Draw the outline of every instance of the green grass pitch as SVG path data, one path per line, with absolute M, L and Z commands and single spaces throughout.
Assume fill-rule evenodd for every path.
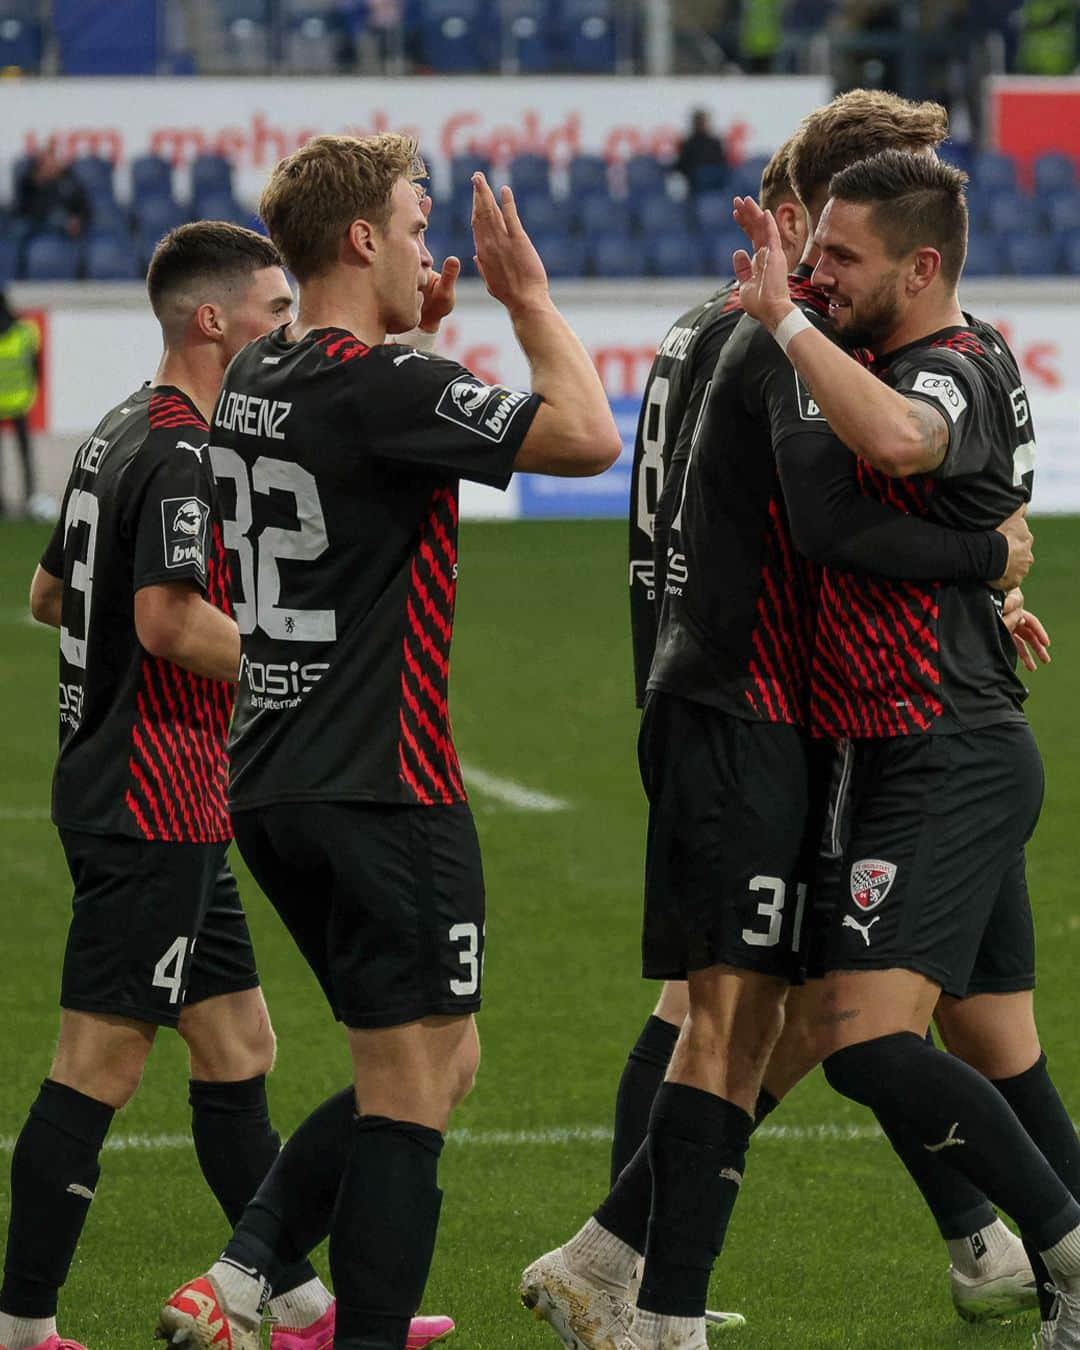
M 564 812 L 527 812 L 474 793 L 486 864 L 489 904 L 486 1003 L 480 1019 L 484 1058 L 476 1090 L 458 1114 L 442 1167 L 445 1202 L 438 1250 L 424 1305 L 457 1318 L 459 1350 L 555 1346 L 555 1339 L 516 1305 L 520 1268 L 577 1227 L 604 1192 L 612 1100 L 627 1049 L 655 992 L 638 978 L 637 953 L 644 808 L 636 770 L 625 591 L 624 526 L 614 523 L 465 525 L 452 699 L 458 746 L 467 764 L 567 801 Z M 923 1206 L 886 1145 L 869 1134 L 870 1115 L 833 1095 L 817 1073 L 772 1118 L 793 1129 L 754 1143 L 745 1188 L 712 1289 L 712 1305 L 743 1310 L 750 1325 L 718 1340 L 758 1350 L 858 1347 L 868 1350 L 1029 1345 L 1033 1319 L 975 1328 L 958 1323 L 947 1297 L 944 1249 Z M 11 525 L 0 529 L 0 697 L 4 711 L 0 804 L 3 958 L 0 970 L 0 1169 L 48 1062 L 55 1031 L 58 975 L 70 890 L 58 841 L 44 814 L 55 743 L 55 635 L 26 618 L 25 589 L 45 536 L 41 528 Z M 186 1066 L 177 1037 L 161 1033 L 139 1095 L 113 1128 L 123 1148 L 105 1154 L 102 1180 L 62 1304 L 61 1331 L 99 1350 L 148 1347 L 157 1304 L 178 1282 L 206 1268 L 226 1233 L 187 1144 Z M 1055 664 L 1033 677 L 1030 710 L 1047 759 L 1048 797 L 1029 867 L 1041 940 L 1040 1023 L 1053 1070 L 1073 1112 L 1080 1112 L 1075 1020 L 1080 921 L 1075 898 L 1080 810 L 1080 733 L 1075 712 L 1080 643 L 1074 553 L 1078 521 L 1036 521 L 1038 562 L 1027 589 L 1029 602 L 1053 631 Z M 242 875 L 266 990 L 280 1042 L 270 1094 L 277 1127 L 287 1133 L 312 1105 L 349 1080 L 346 1050 L 311 979 L 265 901 Z M 812 1137 L 818 1125 L 859 1126 L 853 1137 Z

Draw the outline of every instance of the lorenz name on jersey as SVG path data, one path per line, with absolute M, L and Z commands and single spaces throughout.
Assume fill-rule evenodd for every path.
M 284 440 L 286 435 L 280 428 L 293 408 L 290 401 L 269 400 L 256 396 L 231 391 L 217 407 L 214 420 L 216 426 L 248 436 Z

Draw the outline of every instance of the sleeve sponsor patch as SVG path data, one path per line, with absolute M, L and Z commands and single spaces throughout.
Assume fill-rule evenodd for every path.
M 808 389 L 795 372 L 796 392 L 800 415 L 803 420 L 820 421 L 824 422 L 826 420 L 819 406 Z
M 201 573 L 206 571 L 207 534 L 210 515 L 209 506 L 196 496 L 162 499 L 161 504 L 165 567 L 174 568 L 194 565 Z
M 941 404 L 953 422 L 956 423 L 969 404 L 960 388 L 951 376 L 938 372 L 923 371 L 917 375 L 911 387 L 911 392 L 921 393 L 935 400 Z
M 528 394 L 498 385 L 486 385 L 477 378 L 461 376 L 455 379 L 443 390 L 435 409 L 436 414 L 491 441 L 499 442 L 504 439 L 507 429 L 520 408 L 528 402 Z

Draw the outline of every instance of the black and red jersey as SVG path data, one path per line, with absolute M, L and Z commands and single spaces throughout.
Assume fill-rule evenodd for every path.
M 370 348 L 342 329 L 320 329 L 291 344 L 281 329 L 246 347 L 231 364 L 214 414 L 211 455 L 225 514 L 225 540 L 232 553 L 233 596 L 242 642 L 240 685 L 230 744 L 232 804 L 236 810 L 280 801 L 351 800 L 426 805 L 461 801 L 465 795 L 448 713 L 448 680 L 458 568 L 458 484 L 461 477 L 505 488 L 515 457 L 541 401 L 539 397 L 483 382 L 457 363 L 392 344 Z
M 743 314 L 737 284 L 733 279 L 675 320 L 659 346 L 645 386 L 633 452 L 629 518 L 629 586 L 636 703 L 642 705 L 655 648 L 660 604 L 664 588 L 670 518 L 664 514 L 667 504 L 678 499 L 693 432 L 721 350 Z
M 95 834 L 118 834 L 169 842 L 220 842 L 228 839 L 226 738 L 234 696 L 230 685 L 197 676 L 141 648 L 134 625 L 134 594 L 143 586 L 193 580 L 216 607 L 230 613 L 228 570 L 203 417 L 180 389 L 145 386 L 109 412 L 76 453 L 58 524 L 42 558 L 42 568 L 64 581 L 60 643 L 60 747 L 53 785 L 53 818 L 59 826 Z
M 881 737 L 954 732 L 1023 718 L 1021 707 L 1026 691 L 1015 673 L 1012 649 L 1000 619 L 1000 598 L 978 581 L 941 583 L 896 581 L 829 567 L 824 570 L 813 666 L 813 724 L 819 735 Z M 859 490 L 866 496 L 943 526 L 972 531 L 992 529 L 1030 497 L 1036 445 L 1027 396 L 1017 364 L 1004 339 L 991 327 L 967 316 L 965 325 L 944 330 L 884 356 L 875 363 L 875 373 L 908 398 L 926 401 L 943 414 L 951 433 L 947 453 L 935 473 L 893 480 L 861 461 L 858 466 Z
M 797 553 L 791 535 L 772 448 L 790 435 L 832 435 L 821 413 L 768 331 L 743 315 L 720 355 L 693 440 L 682 489 L 671 505 L 671 525 L 660 627 L 649 685 L 754 720 L 805 725 L 818 577 L 816 568 Z M 818 328 L 826 328 L 827 301 L 802 275 L 790 278 L 791 298 Z

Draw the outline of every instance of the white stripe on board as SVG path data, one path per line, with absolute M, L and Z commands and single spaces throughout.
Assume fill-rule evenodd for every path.
M 467 786 L 482 795 L 519 810 L 538 812 L 557 812 L 569 809 L 570 802 L 528 787 L 516 781 L 488 773 L 470 764 L 462 763 L 461 767 Z
M 491 1148 L 529 1146 L 548 1146 L 563 1147 L 580 1143 L 608 1143 L 612 1137 L 611 1128 L 604 1126 L 568 1126 L 526 1130 L 483 1130 L 464 1128 L 448 1132 L 447 1143 L 465 1146 Z M 823 1143 L 874 1140 L 884 1138 L 877 1125 L 821 1123 L 807 1125 L 764 1125 L 754 1132 L 754 1140 L 794 1143 Z M 190 1134 L 135 1134 L 110 1136 L 103 1147 L 108 1151 L 156 1152 L 191 1148 Z M 0 1136 L 0 1153 L 10 1153 L 14 1148 L 16 1136 Z

